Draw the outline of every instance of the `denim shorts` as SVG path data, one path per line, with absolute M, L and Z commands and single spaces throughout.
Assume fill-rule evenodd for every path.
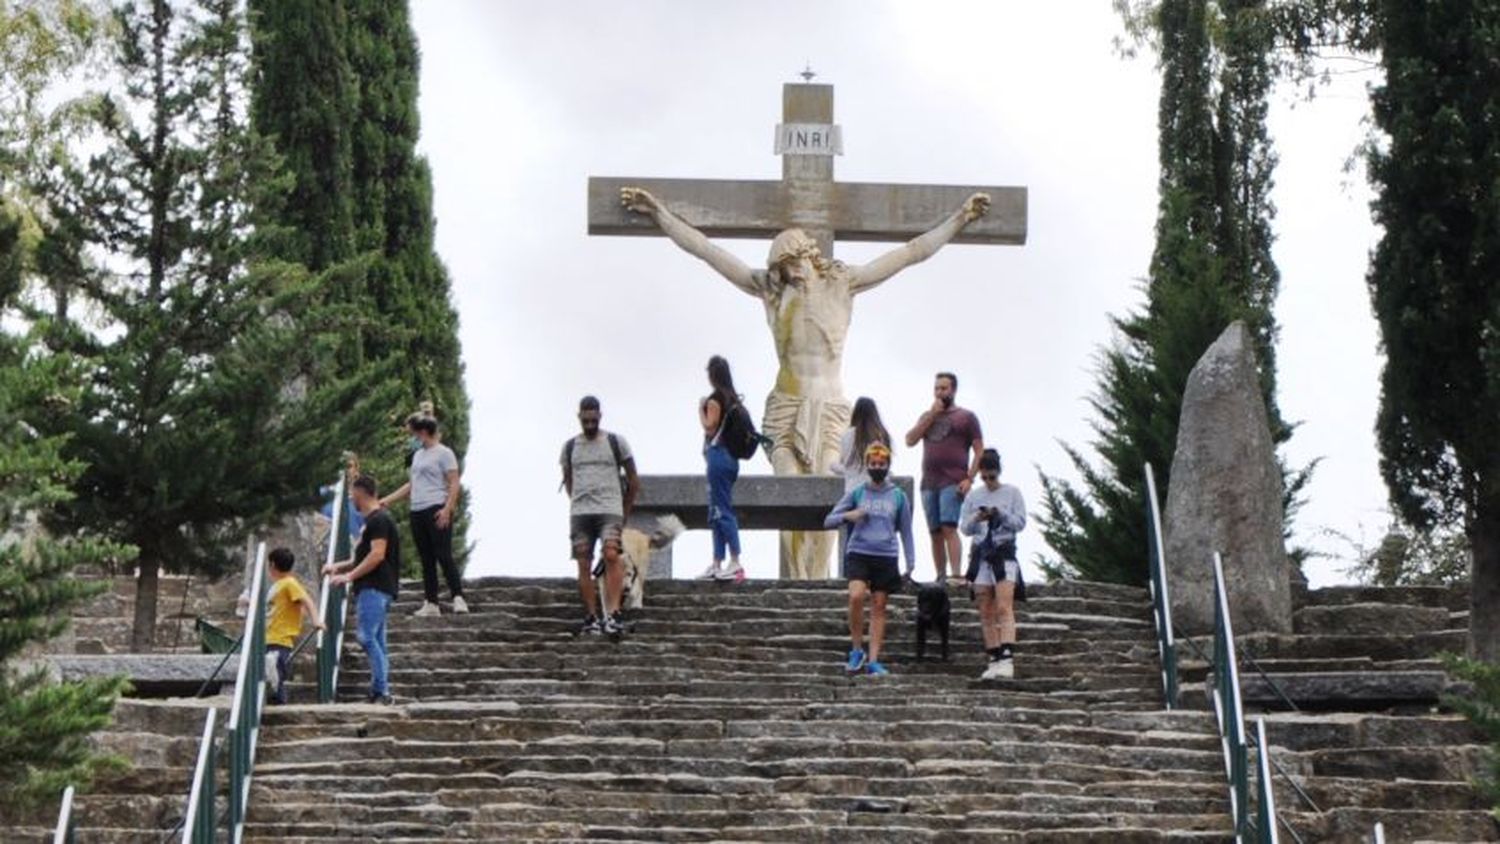
M 922 503 L 928 526 L 929 532 L 936 532 L 943 526 L 958 526 L 962 502 L 958 492 L 957 484 L 935 489 L 921 489 Z

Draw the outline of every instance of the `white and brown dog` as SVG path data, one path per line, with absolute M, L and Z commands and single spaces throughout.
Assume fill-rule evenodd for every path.
M 623 609 L 639 609 L 643 606 L 644 592 L 651 552 L 668 547 L 686 528 L 677 517 L 668 515 L 657 519 L 653 528 L 649 533 L 634 527 L 625 527 L 622 536 L 622 555 L 624 567 L 624 577 L 622 603 Z

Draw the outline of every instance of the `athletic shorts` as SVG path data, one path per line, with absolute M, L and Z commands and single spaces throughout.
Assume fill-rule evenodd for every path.
M 996 566 L 987 563 L 979 565 L 977 574 L 973 582 L 975 586 L 992 586 L 997 585 L 996 573 Z M 1003 565 L 1003 572 L 998 580 L 1003 582 L 1018 583 L 1020 574 L 1019 565 L 1016 560 L 1004 560 Z
M 617 549 L 621 547 L 621 540 L 623 528 L 623 516 L 608 514 L 586 514 L 570 516 L 570 529 L 571 549 L 575 557 L 582 554 L 592 557 L 596 543 L 602 540 L 605 544 L 614 544 Z
M 921 495 L 924 512 L 927 521 L 929 532 L 938 532 L 942 526 L 957 526 L 959 522 L 962 500 L 958 493 L 958 485 L 950 485 L 939 489 L 921 489 Z
M 845 557 L 848 581 L 861 581 L 866 582 L 870 591 L 888 593 L 900 591 L 902 578 L 896 557 L 887 557 L 851 552 Z

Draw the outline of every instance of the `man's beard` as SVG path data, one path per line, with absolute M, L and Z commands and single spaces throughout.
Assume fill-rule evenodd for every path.
M 945 396 L 940 399 L 945 409 L 953 407 L 954 402 L 954 396 Z

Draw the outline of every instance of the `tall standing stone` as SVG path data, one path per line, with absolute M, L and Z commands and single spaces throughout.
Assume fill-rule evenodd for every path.
M 1222 553 L 1226 585 L 1235 632 L 1292 630 L 1290 567 L 1284 544 L 1283 480 L 1271 436 L 1250 335 L 1242 322 L 1235 321 L 1211 345 L 1191 371 L 1185 390 L 1164 518 L 1166 562 L 1175 622 L 1188 635 L 1211 632 L 1214 620 L 1212 553 Z

